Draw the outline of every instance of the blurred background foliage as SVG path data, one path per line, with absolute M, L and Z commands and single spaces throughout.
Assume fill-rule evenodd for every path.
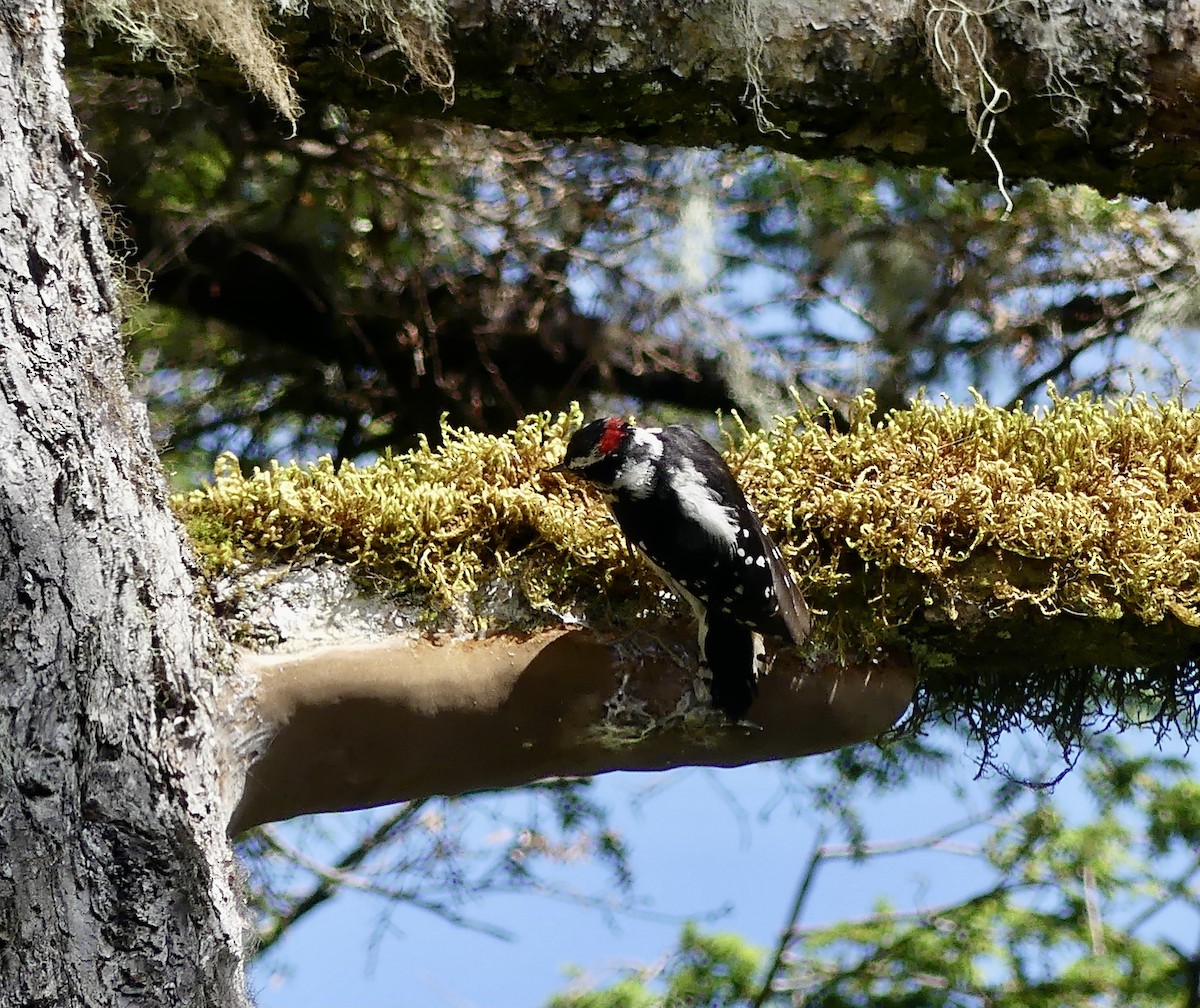
M 439 420 L 497 433 L 525 414 L 581 400 L 587 410 L 630 409 L 657 420 L 704 419 L 735 408 L 753 426 L 788 408 L 790 387 L 804 402 L 839 406 L 869 385 L 883 408 L 901 407 L 918 389 L 962 399 L 973 386 L 998 405 L 1038 402 L 1048 381 L 1064 394 L 1141 392 L 1188 397 L 1195 364 L 1198 236 L 1193 216 L 1029 182 L 1006 217 L 998 193 L 938 176 L 837 161 L 809 163 L 757 151 L 651 149 L 601 141 L 567 145 L 450 122 L 412 121 L 385 129 L 345 106 L 309 107 L 293 134 L 258 101 L 218 101 L 172 79 L 113 78 L 77 69 L 73 88 L 130 291 L 129 362 L 169 468 L 181 486 L 203 479 L 218 452 L 232 449 L 248 467 L 278 457 L 361 459 L 438 434 Z M 1149 928 L 1161 903 L 1195 905 L 1198 881 L 1190 764 L 1100 746 L 1081 757 L 1094 805 L 1087 823 L 1068 823 L 1049 795 L 994 782 L 990 812 L 972 825 L 972 850 L 993 883 L 961 901 L 809 929 L 804 881 L 775 956 L 693 926 L 661 965 L 558 1000 L 560 1006 L 747 1005 L 1200 1005 L 1200 953 Z M 474 927 L 469 904 L 487 891 L 555 891 L 614 910 L 633 892 L 626 840 L 609 829 L 595 783 L 567 782 L 508 795 L 421 802 L 362 816 L 279 825 L 249 835 L 242 845 L 263 950 L 299 919 L 347 888 Z M 850 750 L 785 770 L 779 780 L 820 826 L 813 866 L 835 855 L 873 856 L 859 811 L 870 798 L 970 762 L 950 735 Z M 545 866 L 582 861 L 605 865 L 603 891 L 587 894 L 561 885 Z
M 790 915 L 774 949 L 759 949 L 739 936 L 687 923 L 673 952 L 648 965 L 622 969 L 602 983 L 580 970 L 567 990 L 551 999 L 551 1008 L 664 1008 L 801 1005 L 812 1008 L 1082 1008 L 1106 1005 L 1145 1008 L 1190 1008 L 1198 998 L 1197 957 L 1189 942 L 1200 916 L 1197 882 L 1200 806 L 1191 762 L 1176 755 L 1135 754 L 1112 739 L 1098 739 L 1076 781 L 1075 808 L 1068 814 L 1045 792 L 1024 790 L 1008 782 L 976 788 L 989 793 L 982 811 L 897 842 L 840 844 L 819 839 L 802 872 Z M 813 879 L 838 861 L 852 861 L 859 871 L 871 863 L 919 853 L 972 863 L 978 882 L 959 899 L 902 908 L 881 900 L 869 914 L 828 923 L 810 898 Z
M 919 389 L 962 393 L 972 385 L 997 404 L 1034 399 L 1049 380 L 1064 393 L 1175 389 L 1186 371 L 1166 323 L 1188 325 L 1195 310 L 1196 235 L 1192 218 L 1082 190 L 1024 185 L 1011 216 L 987 187 L 952 185 L 932 172 L 903 172 L 845 162 L 810 163 L 764 152 L 655 149 L 604 142 L 565 145 L 453 123 L 414 121 L 384 132 L 368 116 L 337 106 L 308 109 L 293 136 L 257 102 L 212 104 L 183 85 L 78 74 L 75 93 L 132 280 L 146 289 L 129 327 L 131 360 L 172 464 L 192 477 L 207 470 L 214 452 L 230 448 L 251 465 L 278 456 L 361 458 L 438 434 L 438 419 L 499 433 L 525 414 L 579 401 L 677 419 L 736 408 L 754 425 L 788 406 L 787 388 L 837 404 L 870 385 L 884 409 L 900 406 Z

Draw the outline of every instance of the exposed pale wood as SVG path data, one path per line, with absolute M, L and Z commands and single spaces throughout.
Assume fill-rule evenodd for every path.
M 779 657 L 748 717 L 758 727 L 726 726 L 695 703 L 693 717 L 666 720 L 692 686 L 691 671 L 671 659 L 687 649 L 681 637 L 670 652 L 652 639 L 608 638 L 577 628 L 451 641 L 398 636 L 371 643 L 321 647 L 294 654 L 248 659 L 261 677 L 259 708 L 268 729 L 276 732 L 251 774 L 233 829 L 307 812 L 355 808 L 429 795 L 507 787 L 555 775 L 586 775 L 618 769 L 659 769 L 686 764 L 725 766 L 812 754 L 870 738 L 889 728 L 909 703 L 916 682 L 908 662 L 892 656 L 841 665 L 821 661 L 811 668 L 791 652 Z

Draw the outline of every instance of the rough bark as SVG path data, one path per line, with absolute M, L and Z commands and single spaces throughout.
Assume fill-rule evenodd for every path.
M 823 0 L 676 0 L 639 4 L 586 0 L 539 3 L 456 0 L 448 5 L 446 28 L 431 29 L 412 17 L 402 24 L 410 53 L 445 44 L 454 66 L 455 90 L 402 87 L 412 65 L 395 42 L 362 31 L 379 12 L 367 6 L 355 25 L 350 3 L 312 4 L 303 17 L 282 17 L 274 27 L 297 74 L 298 103 L 316 107 L 330 101 L 374 109 L 384 126 L 389 116 L 452 116 L 543 136 L 605 136 L 643 143 L 694 145 L 767 145 L 809 157 L 853 156 L 864 160 L 941 167 L 958 178 L 994 180 L 997 168 L 971 135 L 986 138 L 1010 179 L 1033 176 L 1193 206 L 1200 202 L 1200 130 L 1195 112 L 1200 83 L 1199 21 L 1194 6 L 1179 0 L 1108 3 L 1051 0 L 1023 3 L 941 0 L 830 3 Z M 110 39 L 90 49 L 81 35 L 73 51 L 78 62 L 134 73 L 152 72 Z M 240 87 L 241 74 L 209 59 L 196 72 L 217 87 Z
M 0 11 L 0 486 L 0 1005 L 24 1006 L 208 1005 L 232 1008 L 244 1003 L 239 909 L 232 890 L 231 853 L 223 830 L 240 787 L 237 762 L 223 748 L 213 718 L 237 691 L 217 700 L 214 670 L 224 652 L 207 621 L 193 607 L 193 590 L 144 416 L 127 395 L 116 323 L 116 299 L 98 214 L 85 188 L 92 165 L 80 146 L 62 73 L 61 12 L 49 0 L 7 0 Z

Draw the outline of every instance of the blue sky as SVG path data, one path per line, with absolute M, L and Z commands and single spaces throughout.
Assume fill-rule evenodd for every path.
M 381 931 L 379 902 L 353 894 L 343 896 L 299 924 L 252 974 L 260 1008 L 522 1008 L 539 1005 L 568 984 L 568 969 L 576 965 L 601 982 L 617 968 L 654 962 L 672 948 L 682 920 L 701 917 L 711 929 L 735 931 L 765 948 L 776 939 L 813 846 L 819 818 L 788 794 L 780 769 L 762 765 L 732 770 L 683 769 L 664 773 L 612 774 L 600 779 L 597 790 L 631 845 L 636 890 L 645 912 L 610 917 L 594 909 L 533 895 L 494 896 L 471 905 L 471 915 L 516 932 L 512 942 L 458 928 L 418 911 L 400 909 Z M 868 913 L 882 897 L 902 908 L 963 899 L 988 877 L 974 858 L 950 851 L 923 851 L 855 863 L 827 862 L 819 877 L 803 922 L 825 924 Z M 860 801 L 870 841 L 891 841 L 926 835 L 987 806 L 998 779 L 976 779 L 976 755 L 963 749 L 951 772 Z M 1083 814 L 1077 779 L 1069 776 L 1056 790 L 1065 807 Z M 582 889 L 603 879 L 585 866 L 566 869 L 559 878 Z M 977 842 L 986 834 L 978 829 L 962 839 Z M 1022 742 L 1018 736 L 1006 748 L 1014 754 Z

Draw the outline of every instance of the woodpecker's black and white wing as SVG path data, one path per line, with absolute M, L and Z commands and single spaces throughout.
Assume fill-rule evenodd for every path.
M 779 614 L 793 643 L 799 646 L 807 639 L 811 629 L 811 613 L 778 547 L 761 526 L 756 516 L 750 511 L 751 517 L 759 538 L 759 547 L 767 559 L 767 565 L 772 578 L 773 598 Z
M 808 634 L 810 621 L 806 605 L 778 549 L 762 527 L 720 454 L 691 428 L 673 425 L 659 432 L 645 431 L 646 436 L 659 438 L 663 446 L 655 471 L 656 479 L 637 494 L 619 493 L 610 505 L 620 525 L 637 546 L 689 596 L 706 609 L 741 622 L 755 630 L 803 643 Z

